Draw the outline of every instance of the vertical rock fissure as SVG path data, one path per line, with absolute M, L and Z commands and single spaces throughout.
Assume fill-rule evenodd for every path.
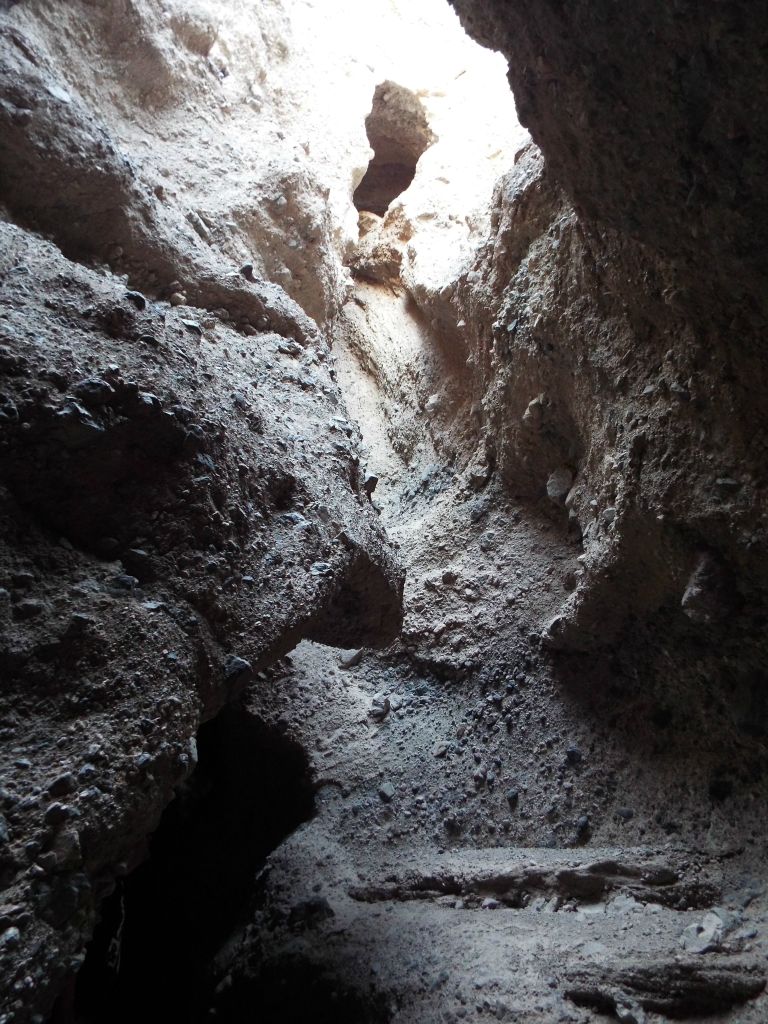
M 129 1023 L 139 1018 L 191 1022 L 208 1020 L 216 983 L 215 962 L 222 946 L 250 920 L 260 867 L 269 852 L 314 811 L 314 792 L 303 748 L 239 706 L 230 706 L 201 728 L 198 738 L 199 761 L 196 769 L 164 814 L 159 827 L 151 839 L 146 861 L 118 883 L 115 893 L 102 905 L 101 920 L 74 985 L 73 1018 L 83 1024 L 98 1024 L 106 1020 Z M 61 1004 L 55 1020 L 66 1020 Z

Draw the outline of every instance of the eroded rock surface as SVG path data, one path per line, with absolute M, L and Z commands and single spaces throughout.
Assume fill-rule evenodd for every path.
M 511 96 L 494 92 L 502 58 L 478 55 L 438 0 L 408 14 L 408 30 L 392 31 L 390 5 L 303 3 L 75 3 L 59 10 L 28 0 L 3 7 L 0 58 L 0 529 L 0 757 L 0 961 L 3 1022 L 34 1021 L 140 1015 L 135 989 L 166 932 L 141 943 L 160 901 L 184 931 L 167 977 L 182 985 L 197 929 L 207 934 L 183 1008 L 195 1018 L 354 1021 L 646 1021 L 711 1017 L 756 1024 L 765 1018 L 766 609 L 765 498 L 766 416 L 762 20 L 739 3 L 673 6 L 455 1 L 469 31 L 506 54 L 525 132 L 515 123 Z M 352 197 L 372 157 L 364 125 L 374 103 L 381 159 L 409 174 L 358 219 Z M 189 839 L 189 862 L 175 879 L 172 864 Z M 185 884 L 206 894 L 192 918 Z M 134 960 L 115 974 L 114 948 Z M 240 767 L 255 795 L 236 793 Z M 76 977 L 99 917 L 87 967 Z
M 196 729 L 261 670 L 305 635 L 337 644 L 380 642 L 398 632 L 401 574 L 362 488 L 355 436 L 331 373 L 329 349 L 319 335 L 303 345 L 270 332 L 245 337 L 220 315 L 145 299 L 114 280 L 70 263 L 50 245 L 15 227 L 2 225 L 3 443 L 3 857 L 7 928 L 20 928 L 20 941 L 4 946 L 6 979 L 28 1010 L 50 1006 L 48 994 L 77 966 L 100 896 L 143 855 L 143 844 L 178 785 L 193 768 Z

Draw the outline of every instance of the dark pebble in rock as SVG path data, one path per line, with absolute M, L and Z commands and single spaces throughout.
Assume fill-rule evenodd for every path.
M 574 765 L 578 764 L 582 761 L 583 757 L 582 751 L 577 746 L 571 746 L 566 751 L 566 759 L 569 764 Z
M 514 788 L 509 788 L 506 793 L 506 799 L 511 809 L 512 808 L 516 807 L 519 801 L 519 791 Z
M 162 409 L 162 404 L 159 398 L 154 394 L 147 392 L 139 392 L 136 397 L 137 407 L 137 413 L 142 415 L 147 414 L 154 414 L 159 413 Z
M 291 929 L 311 928 L 330 918 L 334 917 L 335 913 L 325 897 L 312 897 L 293 906 L 290 910 L 288 924 Z
M 56 802 L 49 805 L 44 816 L 45 823 L 49 825 L 56 825 L 61 823 L 68 819 L 72 814 L 72 808 L 68 805 Z
M 385 720 L 391 709 L 391 705 L 387 696 L 377 695 L 372 699 L 372 706 L 368 714 L 374 721 L 381 722 Z
M 470 512 L 470 518 L 471 522 L 475 523 L 477 522 L 489 513 L 491 506 L 490 500 L 486 497 L 485 497 L 473 503 Z
M 359 649 L 347 657 L 343 657 L 339 659 L 339 667 L 345 670 L 348 670 L 357 666 L 361 663 L 363 655 L 363 649 Z
M 224 668 L 224 675 L 226 680 L 231 681 L 247 673 L 251 673 L 253 669 L 249 661 L 237 656 L 232 656 L 226 660 Z
M 579 817 L 576 823 L 576 833 L 577 841 L 582 842 L 586 841 L 589 837 L 590 833 L 590 821 L 588 816 L 584 815 Z
M 74 612 L 71 616 L 67 627 L 66 634 L 70 639 L 74 636 L 82 634 L 88 627 L 94 623 L 93 617 L 85 613 L 79 612 Z
M 378 790 L 379 796 L 383 802 L 387 803 L 391 802 L 395 794 L 395 788 L 393 784 L 389 782 L 386 782 L 381 785 Z
M 37 859 L 37 864 L 47 873 L 54 871 L 57 865 L 57 857 L 55 853 L 51 851 L 41 854 Z
M 112 584 L 115 589 L 122 591 L 132 592 L 139 586 L 139 581 L 137 577 L 126 574 L 122 574 L 114 578 Z
M 126 298 L 132 302 L 140 310 L 144 310 L 147 305 L 147 301 L 145 297 L 141 292 L 130 290 L 126 292 Z
M 631 820 L 634 816 L 634 810 L 628 807 L 622 807 L 617 809 L 616 813 L 618 817 L 625 821 Z
M 20 943 L 21 937 L 19 929 L 13 926 L 6 929 L 0 936 L 0 948 L 16 948 Z
M 19 621 L 24 621 L 36 617 L 42 613 L 44 609 L 44 605 L 41 601 L 33 599 L 26 599 L 17 603 L 13 608 L 13 617 Z
M 171 407 L 171 411 L 175 418 L 186 425 L 190 423 L 195 419 L 195 414 L 193 410 L 187 406 L 179 404 Z
M 152 574 L 152 560 L 150 555 L 144 549 L 134 548 L 125 552 L 122 557 L 123 564 L 130 574 L 135 574 L 135 578 L 142 580 L 149 579 Z
M 98 406 L 106 404 L 115 394 L 113 387 L 106 381 L 100 378 L 90 378 L 81 381 L 74 385 L 73 390 L 74 396 L 86 406 Z
M 53 796 L 63 796 L 73 791 L 76 786 L 76 777 L 71 773 L 64 773 L 51 782 L 48 788 L 48 792 Z

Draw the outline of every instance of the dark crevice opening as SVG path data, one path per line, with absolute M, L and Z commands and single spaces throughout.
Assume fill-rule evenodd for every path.
M 306 754 L 298 744 L 243 709 L 232 706 L 201 728 L 198 737 L 199 763 L 183 790 L 168 808 L 151 842 L 149 859 L 121 883 L 102 908 L 101 919 L 75 983 L 69 1007 L 60 1005 L 54 1019 L 82 1024 L 119 1024 L 144 1020 L 194 1024 L 212 1019 L 209 1013 L 216 981 L 213 961 L 228 938 L 249 919 L 257 888 L 256 877 L 265 856 L 314 811 L 314 793 Z
M 406 190 L 413 181 L 418 161 L 427 148 L 435 142 L 436 138 L 429 126 L 423 106 L 418 96 L 410 90 L 391 81 L 385 81 L 376 87 L 371 111 L 365 121 L 368 139 L 374 154 L 365 175 L 354 193 L 353 201 L 358 211 L 367 211 L 383 217 L 391 202 Z
M 386 997 L 374 989 L 352 984 L 337 977 L 324 965 L 305 956 L 284 955 L 269 960 L 251 977 L 238 979 L 217 1005 L 217 1023 L 223 1020 L 230 1024 L 249 1024 L 258 1020 L 260 1024 L 328 1024 L 387 1024 L 392 1015 Z

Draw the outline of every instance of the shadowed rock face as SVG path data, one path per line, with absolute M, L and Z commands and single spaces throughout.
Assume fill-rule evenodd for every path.
M 51 244 L 10 224 L 1 225 L 0 294 L 5 311 L 0 359 L 2 407 L 0 525 L 3 540 L 0 567 L 3 762 L 1 876 L 10 913 L 5 927 L 23 926 L 21 942 L 3 947 L 5 980 L 33 977 L 36 995 L 27 1007 L 45 1012 L 55 991 L 76 968 L 101 898 L 144 856 L 146 839 L 178 786 L 194 767 L 194 740 L 198 727 L 304 635 L 345 646 L 382 643 L 399 630 L 402 577 L 361 484 L 353 426 L 346 419 L 321 336 L 303 345 L 270 332 L 244 337 L 219 313 L 159 303 L 68 260 Z M 312 433 L 311 458 L 290 435 Z M 298 391 L 301 416 L 284 419 Z
M 193 768 L 196 729 L 304 635 L 342 645 L 383 643 L 398 633 L 403 577 L 361 484 L 356 428 L 347 421 L 326 342 L 308 316 L 279 287 L 241 273 L 218 254 L 200 249 L 176 212 L 168 213 L 122 153 L 115 138 L 85 103 L 60 87 L 35 46 L 15 29 L 4 37 L 0 74 L 3 93 L 2 199 L 9 222 L 1 224 L 0 294 L 4 312 L 0 353 L 0 531 L 0 642 L 2 761 L 0 869 L 11 940 L 2 946 L 3 1003 L 20 1019 L 49 1010 L 55 993 L 76 970 L 102 898 L 145 855 L 146 841 L 175 790 Z M 131 286 L 92 264 L 110 247 L 134 265 Z M 174 281 L 172 305 L 157 280 Z M 56 246 L 27 229 L 46 230 Z
M 542 494 L 553 472 L 571 472 L 574 483 L 564 502 L 584 537 L 587 572 L 549 630 L 547 640 L 557 647 L 583 649 L 612 639 L 629 614 L 641 620 L 665 606 L 679 608 L 701 557 L 717 562 L 717 584 L 710 573 L 709 620 L 734 625 L 744 610 L 756 616 L 738 627 L 759 644 L 767 565 L 758 553 L 765 506 L 763 481 L 768 422 L 763 409 L 768 380 L 761 341 L 767 308 L 764 251 L 768 195 L 764 174 L 763 45 L 767 20 L 738 2 L 707 7 L 642 3 L 620 13 L 613 4 L 508 4 L 459 0 L 454 4 L 470 34 L 505 53 L 519 111 L 544 157 L 527 154 L 499 187 L 494 237 L 463 289 L 462 314 L 478 330 L 476 348 L 492 398 L 493 432 L 509 487 L 521 493 Z M 490 355 L 483 338 L 495 334 Z
M 587 222 L 612 226 L 672 261 L 694 311 L 699 304 L 710 305 L 714 286 L 717 304 L 727 304 L 736 316 L 766 316 L 765 224 L 768 219 L 768 187 L 763 170 L 768 154 L 765 126 L 767 89 L 763 56 L 768 42 L 768 12 L 740 0 L 704 5 L 687 0 L 668 4 L 645 0 L 626 8 L 609 2 L 562 3 L 558 0 L 541 0 L 528 4 L 488 0 L 452 0 L 469 34 L 509 57 L 509 75 L 521 119 L 543 151 L 551 169 Z
M 0 1024 L 39 1024 L 77 973 L 103 901 L 146 859 L 149 839 L 178 789 L 193 783 L 165 820 L 171 873 L 189 810 L 193 888 L 218 865 L 216 843 L 230 841 L 236 869 L 220 892 L 206 892 L 218 918 L 197 961 L 213 971 L 203 988 L 232 1019 L 251 1019 L 255 999 L 267 1019 L 370 1020 L 594 1020 L 594 1012 L 691 1016 L 735 1007 L 748 1024 L 764 1020 L 764 859 L 766 705 L 768 368 L 765 351 L 765 16 L 742 3 L 519 3 L 455 0 L 470 32 L 507 53 L 520 111 L 534 137 L 497 184 L 490 212 L 394 206 L 346 259 L 363 280 L 346 306 L 344 217 L 365 161 L 341 131 L 301 133 L 307 91 L 291 92 L 291 21 L 280 3 L 251 5 L 263 52 L 216 49 L 219 5 L 135 0 L 129 10 L 80 0 L 55 23 L 44 0 L 3 5 L 0 81 L 0 878 Z M 375 158 L 355 198 L 360 209 L 383 215 L 434 139 L 417 95 L 385 80 L 366 123 Z M 466 221 L 466 264 L 436 261 L 447 281 L 418 258 L 417 222 Z M 345 181 L 341 215 L 314 152 L 338 153 L 332 179 Z M 253 179 L 235 175 L 251 157 L 235 145 L 239 131 L 265 149 Z M 200 727 L 215 737 L 216 757 L 194 775 Z M 316 814 L 273 853 L 268 876 L 254 878 L 261 857 L 314 809 Z M 419 168 L 419 188 L 440 181 L 434 147 Z M 404 576 L 394 542 L 409 566 L 407 619 L 402 633 Z M 260 803 L 235 790 L 240 783 L 270 787 Z M 362 145 L 365 111 L 344 108 Z M 337 655 L 301 640 L 366 649 Z M 332 349 L 309 310 L 334 326 Z
M 129 1022 L 146 1012 L 147 988 L 153 990 L 153 1017 L 190 1021 L 204 1020 L 202 1011 L 211 981 L 210 965 L 232 932 L 233 923 L 245 923 L 254 897 L 254 878 L 268 852 L 312 813 L 314 790 L 307 771 L 306 753 L 279 732 L 243 714 L 236 701 L 201 729 L 198 738 L 199 764 L 163 817 L 162 825 L 151 839 L 149 860 L 119 886 L 102 908 L 100 925 L 74 985 L 73 999 L 77 1020 Z
M 766 875 L 759 817 L 739 817 L 733 797 L 743 783 L 756 807 L 765 805 L 764 702 L 766 645 L 765 475 L 767 364 L 762 342 L 764 187 L 754 167 L 731 160 L 730 142 L 707 135 L 726 110 L 749 109 L 747 93 L 762 91 L 761 40 L 744 31 L 745 3 L 699 14 L 686 5 L 642 5 L 626 15 L 608 4 L 460 2 L 455 4 L 479 39 L 506 52 L 521 112 L 536 141 L 497 184 L 490 235 L 452 288 L 416 293 L 433 331 L 425 343 L 466 356 L 465 366 L 444 365 L 440 392 L 429 396 L 427 372 L 409 357 L 403 319 L 398 324 L 396 357 L 361 339 L 360 319 L 375 324 L 379 298 L 371 284 L 359 286 L 350 342 L 390 403 L 422 405 L 438 453 L 458 421 L 477 423 L 475 459 L 462 450 L 465 491 L 453 494 L 459 509 L 469 490 L 478 492 L 476 519 L 493 521 L 490 551 L 517 535 L 501 559 L 482 562 L 473 534 L 455 513 L 428 521 L 428 473 L 418 507 L 424 522 L 453 525 L 450 568 L 412 536 L 405 662 L 463 671 L 471 649 L 487 679 L 467 725 L 452 717 L 468 698 L 437 686 L 419 724 L 399 704 L 413 693 L 406 669 L 392 681 L 379 661 L 350 666 L 379 730 L 359 755 L 372 761 L 353 810 L 331 797 L 310 824 L 272 855 L 260 930 L 232 957 L 233 990 L 253 991 L 266 964 L 290 983 L 295 962 L 376 995 L 395 1020 L 597 1021 L 607 1015 L 640 1023 L 650 1012 L 693 1021 L 715 1013 L 755 1023 L 765 1015 L 764 963 L 736 924 L 751 896 L 732 897 L 745 878 L 717 853 L 723 880 L 681 878 L 707 849 L 745 850 L 761 880 Z M 495 589 L 509 576 L 526 527 L 548 518 L 579 552 L 569 579 L 553 574 L 551 590 L 568 592 L 538 645 L 536 633 L 515 642 L 512 631 L 541 614 L 532 561 L 510 627 Z M 330 876 L 323 885 L 335 915 L 298 934 L 291 917 L 309 896 L 301 881 L 321 856 Z M 556 724 L 567 695 L 582 705 L 565 712 L 566 731 L 582 726 L 601 781 L 584 785 L 581 747 L 550 754 L 565 737 Z M 607 831 L 606 792 L 650 796 L 653 811 L 615 806 L 613 841 L 627 846 L 584 860 Z M 686 865 L 628 863 L 656 831 L 664 848 L 687 848 Z M 719 15 L 735 35 L 722 43 L 714 84 L 697 70 Z M 364 250 L 366 279 L 391 282 L 399 271 L 384 245 Z M 474 576 L 488 585 L 481 599 L 467 586 L 475 622 L 467 623 L 450 589 Z M 536 650 L 536 667 L 509 680 L 507 657 Z M 639 902 L 616 934 L 608 923 L 632 890 Z M 531 846 L 578 847 L 552 875 L 546 867 L 553 852 Z M 736 185 L 757 219 L 747 226 L 729 196 Z M 457 619 L 462 630 L 454 657 L 438 637 Z M 723 810 L 742 838 L 729 846 L 715 821 Z M 296 679 L 328 674 L 309 651 Z M 551 558 L 567 559 L 550 536 L 542 545 Z M 702 128 L 702 96 L 712 103 L 712 124 Z M 505 517 L 503 502 L 512 497 L 526 512 Z M 532 809 L 540 777 L 549 807 Z M 451 719 L 433 733 L 442 697 Z M 457 413 L 470 392 L 477 398 L 470 417 Z M 732 73 L 739 78 L 728 98 L 717 93 Z M 631 852 L 625 826 L 642 818 Z M 428 833 L 436 848 L 433 865 L 421 844 Z M 509 871 L 514 855 L 527 858 L 523 872 Z M 651 126 L 659 123 L 660 153 L 651 143 Z M 496 618 L 484 631 L 481 616 L 491 608 Z M 664 760 L 672 774 L 651 780 Z M 408 509 L 407 487 L 393 511 Z M 558 948 L 572 926 L 575 945 Z M 641 917 L 655 903 L 652 925 Z

